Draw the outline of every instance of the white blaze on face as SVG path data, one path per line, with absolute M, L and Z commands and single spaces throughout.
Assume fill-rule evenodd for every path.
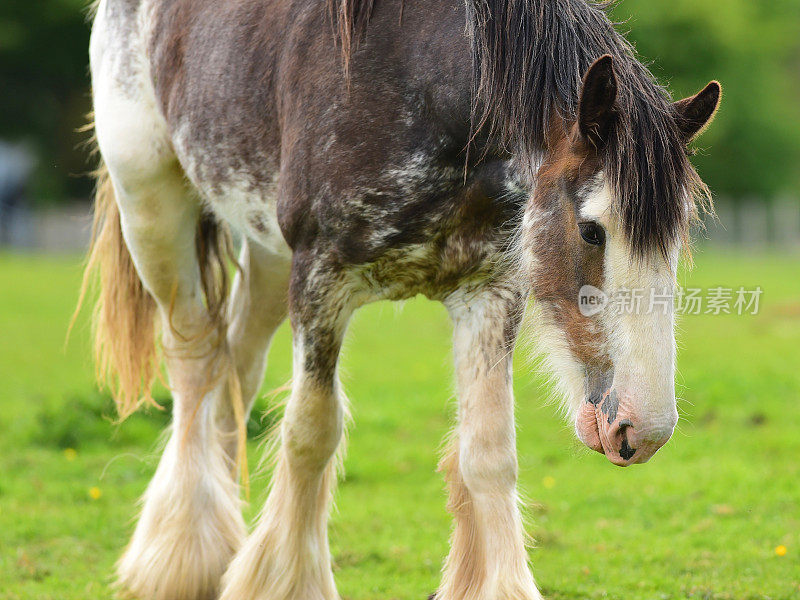
M 614 371 L 613 387 L 635 413 L 639 422 L 637 434 L 640 439 L 649 435 L 663 435 L 665 430 L 674 427 L 677 420 L 674 385 L 675 369 L 674 310 L 673 300 L 678 253 L 677 243 L 672 250 L 668 260 L 658 253 L 641 262 L 635 258 L 618 216 L 612 210 L 612 191 L 600 175 L 581 208 L 581 220 L 599 222 L 606 230 L 604 270 L 604 288 L 609 304 L 598 316 L 603 326 Z

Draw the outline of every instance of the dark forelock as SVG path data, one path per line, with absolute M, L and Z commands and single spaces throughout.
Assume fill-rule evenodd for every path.
M 634 253 L 641 257 L 657 252 L 666 254 L 674 242 L 686 239 L 689 222 L 694 210 L 693 198 L 707 199 L 708 192 L 688 159 L 685 143 L 675 122 L 675 109 L 668 93 L 636 57 L 633 48 L 615 28 L 608 16 L 609 3 L 594 3 L 583 0 L 468 0 L 468 25 L 471 36 L 476 74 L 474 127 L 488 127 L 501 142 L 526 156 L 536 157 L 547 147 L 554 117 L 568 125 L 576 120 L 582 78 L 593 62 L 604 54 L 612 55 L 618 83 L 617 117 L 600 152 L 601 164 L 615 197 L 615 208 L 629 237 Z

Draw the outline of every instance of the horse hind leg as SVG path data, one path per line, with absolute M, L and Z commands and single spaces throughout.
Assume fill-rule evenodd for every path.
M 113 203 L 96 239 L 114 242 L 103 247 L 99 261 L 108 263 L 108 277 L 101 278 L 101 296 L 114 304 L 115 321 L 98 323 L 102 350 L 113 352 L 126 349 L 113 341 L 130 333 L 130 327 L 120 331 L 112 326 L 117 322 L 136 323 L 124 314 L 138 311 L 135 307 L 154 303 L 154 317 L 161 320 L 163 353 L 173 398 L 173 417 L 170 436 L 155 473 L 144 496 L 141 514 L 130 542 L 118 564 L 118 584 L 127 593 L 142 600 L 210 600 L 216 597 L 220 577 L 245 534 L 232 464 L 217 432 L 218 406 L 227 399 L 229 356 L 222 313 L 201 273 L 210 266 L 203 263 L 197 237 L 203 212 L 194 192 L 187 187 L 181 170 L 160 134 L 164 125 L 145 104 L 108 90 L 102 81 L 95 81 L 95 107 L 98 142 L 113 185 Z M 122 277 L 135 279 L 122 296 L 106 290 Z M 128 274 L 114 272 L 115 262 L 132 264 Z M 125 365 L 132 357 L 118 356 L 110 361 L 112 365 Z
M 177 547 L 193 517 L 202 517 L 208 530 L 197 539 L 188 539 L 183 550 L 188 553 L 201 552 L 194 566 L 183 563 L 179 570 L 188 583 L 185 595 L 176 595 L 175 587 L 141 592 L 143 598 L 198 598 L 215 597 L 219 579 L 231 556 L 240 544 L 242 533 L 236 490 L 231 488 L 233 466 L 241 459 L 239 443 L 239 419 L 234 408 L 239 401 L 246 421 L 263 379 L 268 349 L 274 332 L 286 317 L 289 268 L 288 256 L 272 254 L 256 244 L 249 246 L 245 239 L 238 262 L 241 267 L 233 285 L 227 318 L 227 350 L 219 343 L 225 333 L 219 314 L 211 324 L 197 305 L 187 308 L 178 299 L 182 294 L 170 292 L 170 327 L 176 327 L 175 321 L 191 314 L 193 323 L 205 323 L 205 328 L 196 334 L 175 328 L 172 343 L 165 337 L 168 360 L 168 369 L 175 398 L 173 437 L 180 435 L 181 443 L 191 442 L 203 446 L 196 451 L 188 449 L 193 456 L 182 458 L 180 446 L 176 451 L 169 442 L 163 458 L 158 473 L 149 487 L 141 520 L 129 547 L 119 565 L 120 584 L 128 590 L 142 589 L 135 580 L 175 582 L 179 580 L 166 573 L 161 577 L 141 573 L 141 565 L 148 553 L 154 554 L 152 565 L 160 564 L 159 553 L 142 549 L 153 545 L 153 533 L 166 526 L 162 539 L 163 550 L 181 562 L 179 547 L 169 550 L 170 538 Z M 177 464 L 166 461 L 181 461 L 187 469 L 207 470 L 212 474 L 210 496 L 218 499 L 219 509 L 201 513 L 189 505 L 182 510 L 168 510 L 162 517 L 157 511 L 165 499 L 157 493 L 161 482 L 172 482 Z M 215 373 L 206 382 L 202 379 L 187 385 L 176 380 L 187 368 L 190 373 Z M 228 362 L 232 363 L 240 389 L 240 398 L 232 398 L 225 369 L 231 366 Z M 201 392 L 187 403 L 178 403 L 179 396 L 209 385 L 205 398 L 200 399 Z M 188 481 L 180 488 L 193 495 L 204 486 Z M 177 425 L 190 410 L 198 411 L 192 414 L 193 423 L 186 426 Z M 180 351 L 195 356 L 193 360 L 180 359 Z M 192 580 L 192 573 L 205 573 L 205 578 Z M 183 350 L 173 346 L 177 335 Z M 180 508 L 181 496 L 172 506 Z M 194 422 L 200 427 L 200 433 L 194 431 Z M 201 339 L 207 331 L 211 337 L 205 340 Z M 161 307 L 166 329 L 166 315 Z M 212 426 L 212 406 L 215 413 Z M 210 543 L 203 548 L 205 538 Z
M 236 368 L 237 378 L 240 383 L 245 419 L 248 415 L 263 381 L 269 347 L 274 333 L 287 316 L 288 288 L 291 261 L 288 254 L 278 254 L 269 251 L 260 245 L 244 239 L 238 262 L 240 267 L 236 274 L 228 312 L 228 346 Z M 223 444 L 231 461 L 236 461 L 239 454 L 239 425 L 235 409 L 235 398 L 219 405 L 218 425 Z

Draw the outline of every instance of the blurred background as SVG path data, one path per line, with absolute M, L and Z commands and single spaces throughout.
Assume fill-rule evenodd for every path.
M 722 81 L 725 94 L 720 115 L 700 141 L 696 165 L 716 196 L 722 227 L 710 227 L 708 235 L 712 242 L 763 245 L 798 246 L 800 235 L 800 210 L 797 203 L 800 186 L 800 3 L 796 0 L 622 0 L 615 9 L 615 15 L 659 78 L 680 98 L 696 92 L 712 77 Z M 87 174 L 93 166 L 87 151 L 87 133 L 81 132 L 90 110 L 87 52 L 89 30 L 87 0 L 4 0 L 0 5 L 0 208 L 0 244 L 55 250 L 74 250 L 85 243 L 91 181 Z

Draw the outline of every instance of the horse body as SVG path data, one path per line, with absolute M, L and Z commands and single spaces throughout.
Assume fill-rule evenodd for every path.
M 619 465 L 645 461 L 666 441 L 675 425 L 672 318 L 590 318 L 577 311 L 581 286 L 672 286 L 679 234 L 686 221 L 693 172 L 683 156 L 684 144 L 708 122 L 720 96 L 713 86 L 673 108 L 595 6 L 576 0 L 503 4 L 477 4 L 443 0 L 410 3 L 291 0 L 100 0 L 92 34 L 91 57 L 98 144 L 109 176 L 98 192 L 96 237 L 91 262 L 103 273 L 98 345 L 103 365 L 109 365 L 126 415 L 152 380 L 153 339 L 157 319 L 174 401 L 172 435 L 145 498 L 142 516 L 118 568 L 122 588 L 144 599 L 335 600 L 326 526 L 347 410 L 337 377 L 338 354 L 351 313 L 367 302 L 424 295 L 445 303 L 453 320 L 460 423 L 444 461 L 456 523 L 439 599 L 539 598 L 527 564 L 522 521 L 517 503 L 511 356 L 528 296 L 533 292 L 553 364 L 560 370 L 580 438 Z M 243 447 L 242 427 L 263 378 L 270 338 L 288 312 L 293 326 L 294 382 L 282 425 L 271 491 L 257 528 L 246 540 L 231 469 Z M 228 289 L 223 228 L 235 229 L 243 241 L 232 291 Z M 542 118 L 524 119 L 508 97 L 526 98 L 533 88 L 541 91 Z M 664 213 L 659 221 L 624 194 L 655 188 L 651 204 Z M 519 61 L 501 23 L 512 22 L 501 10 L 522 20 Z M 655 169 L 640 164 L 633 178 L 615 168 L 632 158 L 656 160 Z M 519 95 L 501 82 L 522 66 L 541 72 L 521 75 Z M 654 173 L 675 188 L 668 195 L 646 175 Z M 542 129 L 521 142 L 514 127 Z M 609 48 L 618 64 L 615 76 L 610 56 L 588 66 Z M 508 54 L 495 61 L 487 59 L 495 45 Z M 550 38 L 558 51 L 543 52 Z M 648 266 L 632 267 L 637 254 Z
M 409 297 L 421 292 L 440 298 L 456 290 L 461 278 L 481 269 L 506 241 L 508 224 L 521 217 L 523 199 L 509 157 L 490 147 L 488 160 L 465 167 L 465 154 L 470 132 L 470 52 L 463 30 L 464 7 L 449 1 L 405 8 L 399 35 L 367 37 L 360 51 L 377 60 L 354 61 L 349 81 L 345 81 L 334 37 L 318 34 L 330 27 L 324 6 L 317 2 L 238 2 L 144 1 L 137 6 L 139 29 L 128 31 L 130 44 L 118 38 L 105 53 L 125 55 L 135 52 L 135 58 L 118 61 L 124 78 L 131 59 L 143 65 L 137 90 L 125 85 L 149 120 L 159 122 L 152 142 L 172 149 L 150 161 L 177 161 L 209 211 L 254 242 L 278 252 L 285 243 L 295 252 L 326 253 L 331 263 L 348 269 L 357 266 L 363 284 L 375 298 Z M 377 7 L 371 23 L 376 32 L 398 30 L 399 6 Z M 395 286 L 387 269 L 388 262 L 404 263 L 397 271 L 408 276 L 417 264 L 415 281 Z M 131 114 L 132 127 L 140 127 L 140 115 Z M 477 237 L 485 237 L 485 248 L 477 248 Z

